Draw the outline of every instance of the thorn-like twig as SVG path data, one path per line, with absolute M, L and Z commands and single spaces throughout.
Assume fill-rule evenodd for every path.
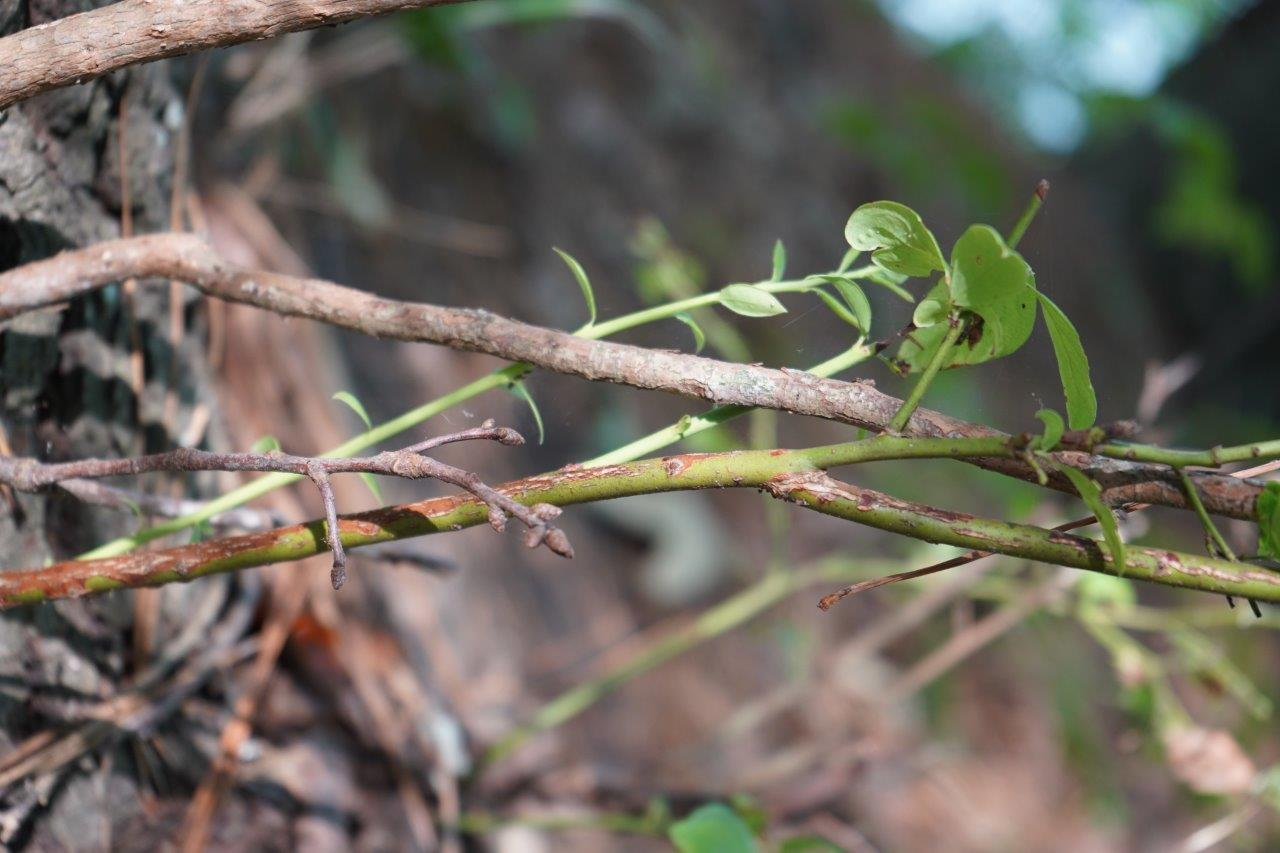
M 528 528 L 524 541 L 532 548 L 544 544 L 559 556 L 572 557 L 574 551 L 565 534 L 551 523 L 562 510 L 546 503 L 527 507 L 486 484 L 478 475 L 426 456 L 426 452 L 445 445 L 467 440 L 490 440 L 509 446 L 521 446 L 525 439 L 515 431 L 486 421 L 479 427 L 435 437 L 404 448 L 361 458 L 296 456 L 282 453 L 218 453 L 185 448 L 136 458 L 111 460 L 90 459 L 60 463 L 44 463 L 30 458 L 0 457 L 0 482 L 20 491 L 35 492 L 58 485 L 71 485 L 71 494 L 90 493 L 82 486 L 96 478 L 162 471 L 242 471 L 291 473 L 307 477 L 319 491 L 325 510 L 325 540 L 333 555 L 332 581 L 335 591 L 346 581 L 346 555 L 338 531 L 338 513 L 330 477 L 342 473 L 370 473 L 413 479 L 434 479 L 462 488 L 483 502 L 489 509 L 489 521 L 496 531 L 504 530 L 507 517 L 515 517 Z

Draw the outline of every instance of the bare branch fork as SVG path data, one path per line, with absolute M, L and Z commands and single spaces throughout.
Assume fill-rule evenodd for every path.
M 508 516 L 515 517 L 529 528 L 524 541 L 532 548 L 542 544 L 561 556 L 571 557 L 574 552 L 564 532 L 550 523 L 562 510 L 548 504 L 525 506 L 484 483 L 478 475 L 439 461 L 423 454 L 436 448 L 461 441 L 490 440 L 509 446 L 521 446 L 525 440 L 515 431 L 486 421 L 482 426 L 425 440 L 410 446 L 364 458 L 303 457 L 274 451 L 266 453 L 218 453 L 185 448 L 136 458 L 107 460 L 90 459 L 61 463 L 44 463 L 30 458 L 0 457 L 0 482 L 20 491 L 35 492 L 57 485 L 78 484 L 99 478 L 153 472 L 236 471 L 292 473 L 309 477 L 321 495 L 326 515 L 326 541 L 333 555 L 332 584 L 337 590 L 346 582 L 346 557 L 339 530 L 338 514 L 330 479 L 333 474 L 352 473 L 380 474 L 410 479 L 432 478 L 466 490 L 487 507 L 487 520 L 496 531 L 503 531 Z
M 382 338 L 443 344 L 455 349 L 475 351 L 594 381 L 607 381 L 726 404 L 775 409 L 825 418 L 880 432 L 889 426 L 903 401 L 877 391 L 868 383 L 822 379 L 803 372 L 767 368 L 584 338 L 507 319 L 482 310 L 451 308 L 385 299 L 326 281 L 237 268 L 220 258 L 204 241 L 192 235 L 160 234 L 107 242 L 67 252 L 0 274 L 0 321 L 37 308 L 50 306 L 126 278 L 185 280 L 210 296 L 255 306 L 287 316 L 305 317 Z M 1141 503 L 1189 508 L 1186 492 L 1173 465 L 1208 464 L 1180 457 L 1158 457 L 1159 465 L 1135 460 L 1128 445 L 1104 445 L 1055 455 L 1057 462 L 1081 469 L 1100 484 L 1110 504 Z M 1253 520 L 1260 484 L 1211 472 L 1195 472 L 1197 492 L 1209 514 Z M 915 437 L 1010 437 L 1002 432 L 926 409 L 917 409 L 901 432 Z M 1031 482 L 1039 482 L 1035 468 L 1013 455 L 967 459 L 981 467 Z M 1061 473 L 1050 472 L 1046 485 L 1072 495 L 1075 489 Z M 1259 456 L 1263 448 L 1245 448 L 1240 460 Z M 1214 455 L 1212 465 L 1230 460 Z

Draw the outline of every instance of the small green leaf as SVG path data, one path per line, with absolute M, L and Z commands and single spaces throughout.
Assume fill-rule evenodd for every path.
M 675 315 L 675 318 L 690 328 L 693 334 L 695 342 L 695 353 L 700 353 L 705 346 L 706 342 L 705 334 L 698 323 L 686 312 L 681 312 Z
M 1280 559 L 1280 481 L 1272 480 L 1267 482 L 1264 489 L 1256 500 L 1259 530 L 1259 543 L 1258 548 L 1259 556 Z
M 538 434 L 538 442 L 540 445 L 544 443 L 545 437 L 544 424 L 538 406 L 522 381 L 515 381 L 509 386 L 512 393 L 526 402 L 530 409 L 534 418 Z
M 372 429 L 372 424 L 370 418 L 361 402 L 352 394 L 346 391 L 339 391 L 333 395 L 333 399 L 344 403 L 356 413 L 364 423 L 368 429 Z
M 699 808 L 687 817 L 673 824 L 669 830 L 669 837 L 679 853 L 756 853 L 758 846 L 747 825 L 734 811 L 724 804 L 712 803 Z
M 1063 419 L 1054 409 L 1042 408 L 1035 413 L 1035 417 L 1043 422 L 1045 427 L 1044 432 L 1040 440 L 1038 449 L 1045 452 L 1052 451 L 1058 444 L 1062 437 L 1065 425 Z
M 889 201 L 879 201 L 859 206 L 847 222 L 845 231 L 846 241 L 855 249 L 872 252 L 872 261 L 885 269 L 913 277 L 928 277 L 933 271 L 946 272 L 946 265 L 935 237 L 925 226 L 917 213 L 904 205 Z
M 859 327 L 864 333 L 870 333 L 872 315 L 870 302 L 862 289 L 851 280 L 846 277 L 838 277 L 833 283 L 846 303 L 857 319 Z
M 385 503 L 379 484 L 373 474 L 366 472 L 360 472 L 359 477 L 363 482 L 375 499 L 380 505 Z
M 918 329 L 928 328 L 942 322 L 946 317 L 950 306 L 935 299 L 923 299 L 916 306 L 913 312 L 912 322 Z
M 1110 507 L 1103 501 L 1100 486 L 1080 470 L 1067 466 L 1059 466 L 1059 470 L 1070 480 L 1084 502 L 1097 518 L 1102 529 L 1109 552 L 1118 574 L 1123 575 L 1125 568 L 1125 548 L 1123 540 L 1120 535 L 1117 521 Z
M 1036 291 L 1050 335 L 1058 364 L 1066 402 L 1068 421 L 1072 429 L 1087 429 L 1095 423 L 1097 412 L 1097 399 L 1091 382 L 1089 362 L 1078 333 L 1074 326 L 1057 305 L 1045 295 Z
M 578 261 L 566 252 L 554 246 L 552 250 L 557 253 L 570 269 L 580 285 L 589 313 L 588 326 L 594 325 L 597 318 L 596 304 L 592 288 L 585 270 Z
M 276 437 L 271 435 L 265 435 L 254 442 L 249 451 L 258 454 L 263 454 L 282 449 L 280 443 Z
M 838 273 L 844 273 L 850 269 L 861 253 L 860 250 L 851 248 L 845 252 L 836 271 Z
M 785 247 L 780 239 L 775 242 L 772 258 L 772 270 L 771 281 L 775 282 L 782 281 L 785 273 L 787 258 Z
M 767 317 L 785 313 L 786 309 L 776 297 L 757 286 L 739 283 L 726 286 L 719 293 L 719 300 L 722 305 L 735 313 L 749 317 Z

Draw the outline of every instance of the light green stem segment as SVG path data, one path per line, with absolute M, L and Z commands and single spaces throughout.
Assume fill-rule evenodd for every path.
M 1190 466 L 1215 468 L 1227 464 L 1264 461 L 1280 457 L 1280 440 L 1266 441 L 1223 448 L 1217 447 L 1206 450 L 1182 450 L 1142 444 L 1111 443 L 1094 446 L 1091 452 L 1112 458 L 1142 462 L 1168 465 L 1179 469 Z
M 1043 204 L 1042 189 L 1047 190 L 1047 183 L 1043 183 L 1033 194 L 1022 214 L 1009 235 L 1007 243 L 1010 249 L 1015 249 Z
M 301 475 L 274 473 L 265 475 L 209 501 L 199 510 L 116 539 L 81 555 L 78 559 L 92 559 L 117 556 L 149 542 L 196 526 L 216 516 L 302 479 Z M 327 457 L 348 457 L 373 447 L 451 408 L 488 391 L 510 386 L 532 370 L 531 364 L 519 363 L 503 368 L 375 427 L 322 454 Z M 633 313 L 596 325 L 584 327 L 574 334 L 581 337 L 596 340 L 651 322 L 670 318 L 688 309 L 719 303 L 719 293 L 709 293 Z M 634 459 L 645 453 L 721 423 L 746 411 L 743 407 L 721 406 L 691 420 L 682 431 L 674 425 L 629 445 L 640 449 L 628 457 L 619 456 L 621 450 L 607 455 L 610 460 Z M 872 353 L 860 345 L 816 367 L 811 372 L 826 377 L 866 359 Z M 809 289 L 812 285 L 803 280 L 761 282 L 756 285 L 772 293 L 795 292 Z M 872 272 L 873 266 L 849 272 L 853 276 Z
M 894 416 L 889 426 L 889 431 L 899 433 L 905 428 L 911 416 L 918 407 L 929 387 L 946 362 L 963 329 L 963 323 L 960 317 L 952 315 L 949 319 L 950 327 L 926 367 L 917 380 L 910 393 Z

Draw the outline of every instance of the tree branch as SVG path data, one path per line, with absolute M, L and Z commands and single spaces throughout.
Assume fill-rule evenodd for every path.
M 1173 586 L 1280 603 L 1280 574 L 1212 558 L 1152 548 L 1127 547 L 1127 564 L 1117 567 L 1094 540 L 1030 526 L 980 518 L 910 503 L 830 479 L 821 469 L 875 459 L 921 458 L 920 441 L 883 435 L 866 441 L 799 450 L 772 450 L 672 456 L 594 468 L 571 467 L 498 486 L 495 491 L 520 504 L 562 506 L 641 494 L 709 488 L 755 488 L 818 511 L 922 540 L 1141 579 Z M 325 551 L 325 523 L 317 521 L 268 531 L 165 550 L 59 564 L 42 569 L 0 571 L 0 608 L 115 589 L 187 581 L 210 574 L 301 559 Z M 490 511 L 483 501 L 471 495 L 453 495 L 337 519 L 340 541 L 348 548 L 460 529 L 486 522 Z M 955 439 L 950 443 L 955 453 L 993 453 L 998 449 L 992 439 Z
M 52 89 L 89 80 L 125 67 L 170 57 L 404 10 L 459 3 L 467 0 L 292 0 L 288 2 L 264 2 L 260 0 L 122 0 L 113 4 L 32 27 L 0 39 L 0 109 Z
M 606 381 L 728 404 L 775 409 L 830 419 L 878 432 L 888 426 L 903 402 L 876 390 L 868 383 L 823 379 L 803 372 L 773 369 L 584 338 L 503 318 L 482 310 L 451 308 L 385 299 L 326 281 L 237 268 L 222 260 L 206 243 L 192 235 L 162 234 L 112 241 L 68 252 L 0 274 L 0 320 L 64 301 L 128 277 L 184 280 L 210 296 L 255 306 L 287 316 L 305 317 L 382 338 L 443 344 L 454 349 L 476 351 L 595 381 Z M 1077 467 L 1099 482 L 1110 504 L 1144 503 L 1187 508 L 1187 499 L 1175 472 L 1168 467 L 1071 451 L 1054 455 L 1059 463 Z M 1211 514 L 1254 520 L 1259 484 L 1209 472 L 1195 474 L 1199 495 Z M 926 409 L 918 409 L 903 431 L 909 435 L 939 437 L 1008 437 L 1005 433 Z M 1021 459 L 1004 456 L 969 460 L 984 468 L 1035 483 L 1038 474 Z M 1048 486 L 1074 495 L 1072 484 L 1059 474 L 1050 474 Z
M 129 459 L 100 460 L 92 459 L 61 463 L 44 463 L 30 458 L 0 457 L 0 482 L 20 491 L 35 492 L 66 481 L 77 482 L 106 477 L 161 471 L 244 471 L 293 473 L 308 477 L 320 492 L 326 515 L 326 541 L 333 555 L 332 584 L 338 590 L 346 581 L 346 557 L 341 538 L 333 534 L 338 528 L 338 514 L 329 476 L 340 473 L 370 473 L 413 479 L 432 478 L 464 489 L 486 505 L 489 524 L 501 533 L 510 514 L 528 527 L 526 542 L 531 548 L 543 544 L 559 555 L 570 558 L 574 552 L 563 532 L 549 523 L 561 512 L 550 505 L 525 506 L 487 485 L 477 475 L 423 455 L 429 450 L 451 443 L 472 440 L 492 440 L 511 447 L 524 444 L 523 438 L 512 429 L 494 427 L 490 420 L 481 427 L 439 436 L 400 450 L 363 458 L 302 457 L 280 453 L 216 453 L 186 448 Z

